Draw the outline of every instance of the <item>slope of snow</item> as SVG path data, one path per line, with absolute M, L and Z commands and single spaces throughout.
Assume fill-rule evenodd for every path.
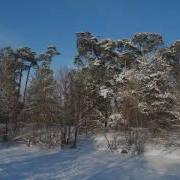
M 161 148 L 157 149 L 153 149 L 141 156 L 132 157 L 126 154 L 122 154 L 112 153 L 107 150 L 101 150 L 101 148 L 97 148 L 97 142 L 99 146 L 103 145 L 104 138 L 101 136 L 95 141 L 91 139 L 86 140 L 82 140 L 77 149 L 68 149 L 61 151 L 57 150 L 44 150 L 34 147 L 29 148 L 23 145 L 15 145 L 7 147 L 1 144 L 0 147 L 0 180 L 16 180 L 27 179 L 32 180 L 36 179 L 43 180 L 47 179 L 74 180 L 147 180 L 176 180 L 180 179 L 180 151 L 165 151 Z

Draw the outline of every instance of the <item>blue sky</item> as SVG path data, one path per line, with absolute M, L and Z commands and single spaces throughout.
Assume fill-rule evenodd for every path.
M 104 38 L 130 38 L 134 32 L 158 32 L 163 35 L 166 43 L 170 43 L 180 38 L 180 0 L 0 0 L 0 46 L 12 45 L 14 47 L 29 46 L 36 51 L 42 51 L 49 45 L 54 44 L 61 52 L 63 54 L 54 60 L 53 66 L 56 70 L 61 66 L 73 66 L 73 59 L 76 53 L 76 38 L 75 33 L 81 31 L 90 31 Z

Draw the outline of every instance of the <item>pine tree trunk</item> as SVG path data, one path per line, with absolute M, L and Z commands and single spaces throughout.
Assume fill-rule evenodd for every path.
M 68 133 L 67 142 L 65 143 L 69 144 L 71 135 L 71 126 L 69 124 L 68 129 Z
M 77 146 L 78 132 L 78 126 L 76 126 L 75 129 L 74 140 L 72 148 L 76 148 Z
M 18 99 L 17 97 L 18 101 L 20 97 L 21 86 L 22 78 L 22 74 L 23 70 L 21 66 L 20 75 L 19 83 L 18 92 Z
M 7 142 L 9 138 L 8 137 L 8 130 L 9 132 L 8 127 L 8 121 L 9 123 L 8 119 L 8 117 L 6 120 L 5 133 L 3 137 L 3 141 L 6 142 Z
M 29 67 L 27 75 L 26 80 L 25 86 L 23 99 L 23 103 L 25 103 L 26 95 L 27 87 L 29 79 L 30 72 L 31 68 L 31 64 L 30 67 Z

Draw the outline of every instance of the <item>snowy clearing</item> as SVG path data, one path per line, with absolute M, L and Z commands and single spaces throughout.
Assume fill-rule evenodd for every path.
M 32 180 L 37 179 L 42 180 L 46 179 L 79 180 L 131 180 L 157 180 L 176 180 L 180 179 L 180 150 L 174 150 L 165 151 L 161 148 L 153 148 L 141 156 L 137 156 L 133 157 L 126 154 L 111 153 L 107 150 L 103 150 L 102 145 L 103 137 L 94 140 L 90 139 L 82 141 L 81 142 L 77 149 L 67 149 L 62 151 L 56 150 L 43 150 L 33 146 L 34 147 L 29 148 L 24 145 L 16 145 L 10 146 L 0 145 L 0 179 L 15 180 L 27 179 Z

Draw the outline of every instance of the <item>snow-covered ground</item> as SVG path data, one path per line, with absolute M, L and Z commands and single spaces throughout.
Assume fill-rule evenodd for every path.
M 180 150 L 170 149 L 166 151 L 161 148 L 153 148 L 141 156 L 130 156 L 126 154 L 112 153 L 102 148 L 103 144 L 103 137 L 100 137 L 94 140 L 90 139 L 82 141 L 81 142 L 77 149 L 68 149 L 61 151 L 57 150 L 43 150 L 36 147 L 31 147 L 29 148 L 24 145 L 12 145 L 8 147 L 4 145 L 0 144 L 0 179 L 15 180 L 27 179 L 31 180 L 36 179 L 43 180 L 47 179 L 74 180 L 145 180 L 180 180 Z

